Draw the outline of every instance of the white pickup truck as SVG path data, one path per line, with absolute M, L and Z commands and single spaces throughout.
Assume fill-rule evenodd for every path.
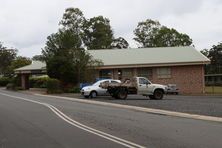
M 163 99 L 163 95 L 166 93 L 167 87 L 164 85 L 156 84 L 152 84 L 147 78 L 143 77 L 135 77 L 130 80 L 127 80 L 123 83 L 112 84 L 108 83 L 101 83 L 100 86 L 102 88 L 107 89 L 108 93 L 113 97 L 117 99 L 126 99 L 128 94 L 137 94 L 145 96 L 149 96 L 150 99 Z

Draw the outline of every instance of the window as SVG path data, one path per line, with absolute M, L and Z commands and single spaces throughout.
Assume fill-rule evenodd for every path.
M 122 79 L 129 79 L 133 76 L 132 69 L 122 69 Z
M 157 74 L 158 78 L 171 78 L 171 68 L 157 68 Z
M 108 78 L 108 79 L 112 77 L 112 73 L 111 70 L 101 70 L 100 73 L 100 78 Z
M 149 79 L 153 78 L 152 77 L 152 69 L 148 68 L 141 68 L 137 69 L 137 75 L 140 77 L 145 77 Z
M 206 77 L 208 78 L 208 81 L 212 81 L 212 77 L 210 76 Z
M 139 84 L 149 84 L 151 83 L 147 80 L 143 78 L 139 78 Z

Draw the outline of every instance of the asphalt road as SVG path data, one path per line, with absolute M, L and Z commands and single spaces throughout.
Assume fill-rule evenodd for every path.
M 0 148 L 12 148 L 10 147 L 22 148 L 39 147 L 44 148 L 57 147 L 61 148 L 82 147 L 134 147 L 139 146 L 165 148 L 183 147 L 206 148 L 210 147 L 215 148 L 220 148 L 222 144 L 221 138 L 222 134 L 222 124 L 220 123 L 189 119 L 174 117 L 152 114 L 117 108 L 96 105 L 65 100 L 11 92 L 0 90 Z M 82 126 L 83 123 L 87 127 Z

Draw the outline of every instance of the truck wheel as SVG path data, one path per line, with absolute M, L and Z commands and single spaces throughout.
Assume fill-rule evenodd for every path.
M 121 89 L 118 94 L 118 98 L 121 99 L 126 99 L 127 97 L 127 91 L 125 89 Z
M 114 94 L 112 95 L 110 96 L 116 99 L 119 99 L 117 95 L 116 94 Z
M 149 95 L 149 98 L 152 100 L 156 98 L 152 95 Z
M 158 100 L 161 100 L 163 97 L 163 91 L 159 89 L 158 89 L 154 91 L 154 98 Z

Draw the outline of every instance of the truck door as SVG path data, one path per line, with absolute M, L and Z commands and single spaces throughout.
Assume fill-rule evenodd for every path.
M 143 78 L 139 78 L 138 81 L 138 94 L 148 94 L 149 86 L 150 83 L 147 79 Z

